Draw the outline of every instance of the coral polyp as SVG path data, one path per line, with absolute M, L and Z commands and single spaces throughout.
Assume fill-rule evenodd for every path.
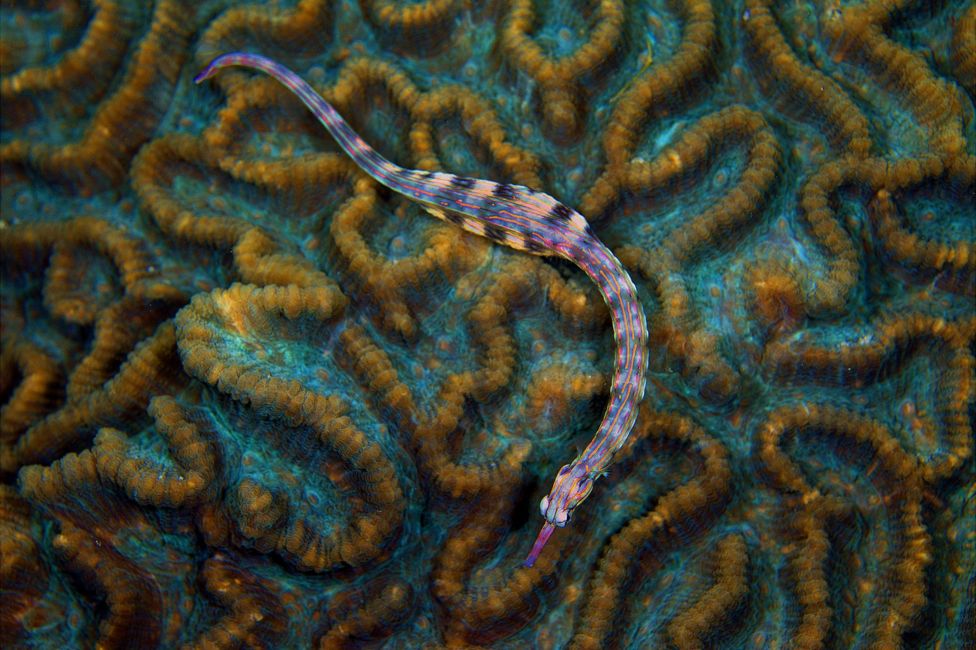
M 311 2 L 249 3 L 2 2 L 0 13 L 0 644 L 5 647 L 964 648 L 974 644 L 976 345 L 976 118 L 976 9 L 972 2 L 598 2 Z M 245 50 L 279 61 L 308 81 L 382 157 L 432 178 L 473 178 L 536 189 L 581 215 L 631 278 L 647 323 L 647 385 L 630 435 L 569 525 L 553 536 L 533 567 L 522 566 L 554 475 L 590 441 L 614 389 L 614 316 L 587 275 L 568 262 L 501 246 L 430 215 L 361 172 L 286 87 L 239 67 L 194 86 L 192 78 L 218 54 Z

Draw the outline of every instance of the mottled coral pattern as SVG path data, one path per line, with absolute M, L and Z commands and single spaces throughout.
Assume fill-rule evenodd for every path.
M 976 3 L 962 1 L 736 2 L 294 0 L 263 5 L 212 0 L 7 0 L 0 4 L 0 640 L 3 647 L 206 648 L 970 648 L 976 643 L 976 462 L 973 455 L 976 262 Z M 521 566 L 539 525 L 538 504 L 556 472 L 592 437 L 608 399 L 614 354 L 609 314 L 594 286 L 573 265 L 500 247 L 431 216 L 362 175 L 290 92 L 266 77 L 234 68 L 197 87 L 191 78 L 217 54 L 237 50 L 272 56 L 308 79 L 380 153 L 403 166 L 535 187 L 578 209 L 634 277 L 651 334 L 647 391 L 631 439 L 567 528 L 558 530 L 532 569 Z

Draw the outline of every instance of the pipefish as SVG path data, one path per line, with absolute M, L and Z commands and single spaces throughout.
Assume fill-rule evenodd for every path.
M 422 205 L 430 214 L 492 241 L 533 255 L 562 257 L 574 263 L 595 282 L 609 309 L 617 348 L 611 394 L 604 416 L 592 440 L 574 460 L 560 468 L 549 493 L 539 503 L 544 523 L 523 565 L 532 567 L 556 527 L 566 526 L 576 508 L 590 495 L 595 479 L 602 475 L 631 432 L 645 388 L 647 331 L 645 317 L 631 278 L 612 252 L 599 240 L 583 216 L 547 194 L 523 186 L 464 177 L 446 173 L 406 169 L 384 158 L 357 135 L 337 111 L 299 76 L 281 64 L 260 55 L 236 52 L 218 56 L 193 79 L 198 84 L 227 66 L 243 66 L 263 71 L 285 85 L 306 105 L 352 159 L 365 173 L 386 187 Z

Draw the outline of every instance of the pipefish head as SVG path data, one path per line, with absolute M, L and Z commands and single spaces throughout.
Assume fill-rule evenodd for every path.
M 570 519 L 574 510 L 590 495 L 593 485 L 593 476 L 583 467 L 574 462 L 561 468 L 548 495 L 541 500 L 540 505 L 541 514 L 546 520 L 524 565 L 528 567 L 532 566 L 556 527 L 564 527 Z
M 593 485 L 592 475 L 581 466 L 575 463 L 562 466 L 548 495 L 541 500 L 540 505 L 541 514 L 548 522 L 557 527 L 562 527 L 567 524 L 574 510 L 590 495 Z

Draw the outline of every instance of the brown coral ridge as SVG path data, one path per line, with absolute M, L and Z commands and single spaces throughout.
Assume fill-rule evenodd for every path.
M 547 431 L 555 433 L 568 424 L 570 415 L 575 412 L 570 406 L 575 403 L 587 402 L 599 396 L 603 396 L 609 380 L 605 375 L 598 373 L 583 373 L 568 364 L 554 364 L 539 371 L 533 375 L 526 391 L 526 402 L 525 417 L 534 429 L 541 432 Z
M 62 321 L 79 325 L 95 325 L 95 335 L 86 354 L 68 373 L 67 387 L 58 382 L 46 381 L 46 398 L 36 393 L 31 399 L 58 406 L 65 392 L 69 403 L 77 402 L 107 382 L 117 371 L 127 355 L 185 302 L 184 293 L 167 283 L 160 273 L 144 242 L 123 228 L 94 217 L 77 217 L 60 223 L 23 224 L 4 229 L 0 235 L 0 251 L 10 278 L 35 278 L 44 270 L 43 299 L 49 313 Z M 5 352 L 17 354 L 24 379 L 30 371 L 33 392 L 38 390 L 36 372 L 22 365 L 28 361 L 23 355 L 27 342 L 5 334 Z M 29 424 L 35 424 L 40 418 L 5 422 L 3 430 L 6 444 Z M 65 358 L 55 362 L 58 376 L 66 371 L 61 365 L 69 361 Z M 11 403 L 4 410 L 23 408 Z M 4 320 L 14 315 L 5 309 Z M 10 410 L 7 417 L 13 417 L 14 410 Z M 34 365 L 41 361 L 34 356 Z
M 879 530 L 874 533 L 883 540 L 876 547 L 887 550 L 880 575 L 867 583 L 856 598 L 877 600 L 867 611 L 872 612 L 861 634 L 869 633 L 879 647 L 902 648 L 903 636 L 910 628 L 926 602 L 925 568 L 931 561 L 931 540 L 922 519 L 923 476 L 916 460 L 903 450 L 889 430 L 873 420 L 854 412 L 825 405 L 806 403 L 777 409 L 756 430 L 755 454 L 769 480 L 784 493 L 783 506 L 797 543 L 783 549 L 788 558 L 794 591 L 802 612 L 790 643 L 793 648 L 821 648 L 830 633 L 832 607 L 826 581 L 827 564 L 831 544 L 825 526 L 838 512 L 839 498 L 831 485 L 809 485 L 805 474 L 784 448 L 784 439 L 811 436 L 832 438 L 866 447 L 870 464 L 864 477 L 879 486 L 879 494 L 862 506 L 885 511 L 880 519 L 891 522 L 893 530 Z
M 709 633 L 718 625 L 735 615 L 735 610 L 742 602 L 748 592 L 748 555 L 745 541 L 740 534 L 731 534 L 718 541 L 709 563 L 714 582 L 693 604 L 671 620 L 667 627 L 668 636 L 675 647 L 681 650 L 700 650 L 706 647 L 705 643 L 709 638 Z
M 164 627 L 161 589 L 169 580 L 151 573 L 161 567 L 151 568 L 124 554 L 133 551 L 127 541 L 134 534 L 144 545 L 162 544 L 148 511 L 136 509 L 128 499 L 145 506 L 175 508 L 204 506 L 218 495 L 224 480 L 220 451 L 210 421 L 201 410 L 187 407 L 169 397 L 157 397 L 149 407 L 159 432 L 168 444 L 172 467 L 139 456 L 123 432 L 103 428 L 91 450 L 65 456 L 48 467 L 29 466 L 20 473 L 20 489 L 26 497 L 56 519 L 62 530 L 53 542 L 66 569 L 93 591 L 93 596 L 106 602 L 108 614 L 99 627 L 99 643 L 105 647 L 151 647 L 178 632 L 179 613 L 170 609 L 173 619 Z M 274 641 L 284 631 L 284 610 L 277 594 L 260 580 L 235 565 L 229 558 L 219 553 L 204 563 L 201 576 L 203 590 L 230 611 L 188 647 L 236 647 L 242 639 L 253 643 Z M 190 568 L 173 566 L 174 555 L 171 551 L 160 558 L 167 570 L 178 574 Z
M 828 48 L 834 61 L 854 60 L 865 66 L 881 86 L 890 91 L 895 101 L 904 102 L 926 134 L 926 146 L 919 150 L 953 156 L 963 152 L 967 146 L 963 131 L 963 115 L 961 99 L 955 86 L 935 76 L 926 61 L 914 51 L 891 41 L 885 32 L 898 14 L 909 6 L 909 0 L 894 0 L 869 2 L 836 10 L 826 7 L 821 20 L 821 29 L 828 43 Z
M 98 646 L 107 648 L 154 647 L 159 643 L 162 631 L 163 598 L 152 577 L 139 565 L 101 542 L 97 536 L 67 523 L 62 523 L 61 532 L 53 539 L 53 547 L 61 562 L 79 583 L 92 590 L 106 603 L 107 615 L 99 626 Z
M 958 20 L 955 26 L 952 43 L 952 63 L 956 77 L 968 91 L 971 97 L 976 97 L 976 4 L 970 4 Z
M 870 213 L 877 232 L 880 247 L 895 260 L 919 271 L 924 279 L 936 273 L 957 274 L 966 282 L 972 277 L 976 261 L 976 243 L 964 241 L 954 242 L 939 242 L 926 240 L 907 230 L 896 217 L 892 194 L 931 181 L 961 186 L 971 185 L 973 174 L 973 157 L 964 155 L 957 157 L 942 158 L 933 156 L 917 159 L 907 158 L 893 161 L 875 158 L 860 161 L 848 159 L 826 163 L 811 176 L 801 189 L 799 207 L 811 234 L 828 257 L 826 270 L 816 279 L 800 278 L 807 314 L 821 315 L 843 311 L 861 272 L 862 260 L 832 199 L 844 188 L 858 188 L 874 195 Z
M 212 422 L 200 413 L 185 407 L 169 396 L 160 396 L 153 399 L 147 410 L 154 420 L 157 432 L 166 443 L 173 464 L 169 466 L 136 456 L 124 432 L 104 427 L 96 437 L 93 452 L 100 478 L 117 486 L 131 499 L 142 505 L 177 508 L 193 506 L 214 497 L 223 483 L 223 466 L 221 450 L 215 438 Z
M 384 103 L 393 114 L 393 122 L 407 124 L 399 156 L 392 151 L 386 152 L 399 164 L 427 170 L 444 170 L 445 166 L 436 149 L 437 132 L 441 122 L 453 118 L 460 124 L 473 146 L 483 153 L 492 168 L 490 176 L 534 187 L 542 186 L 538 174 L 540 163 L 532 153 L 510 143 L 498 116 L 488 101 L 471 90 L 458 85 L 445 85 L 427 92 L 421 91 L 402 70 L 387 62 L 366 57 L 354 57 L 343 63 L 335 85 L 317 89 L 373 146 L 382 152 L 391 145 L 389 137 L 370 137 L 370 124 L 357 124 L 365 106 L 374 111 L 377 104 Z M 311 141 L 330 140 L 323 128 L 293 94 L 274 80 L 258 77 L 243 85 L 237 84 L 230 88 L 225 108 L 220 112 L 217 123 L 202 134 L 208 145 L 218 149 L 226 163 L 223 168 L 227 171 L 248 169 L 241 164 L 248 153 L 241 143 L 248 141 L 248 130 L 261 127 L 275 111 L 288 110 L 287 115 L 266 127 L 278 131 L 299 131 Z M 311 71 L 307 77 L 315 84 Z M 245 179 L 255 179 L 253 173 Z
M 330 601 L 328 614 L 330 621 L 328 629 L 317 641 L 318 650 L 341 650 L 359 645 L 366 641 L 377 641 L 390 635 L 396 627 L 407 619 L 412 610 L 416 596 L 413 588 L 403 579 L 396 577 L 383 577 L 339 594 Z
M 801 275 L 794 261 L 771 257 L 747 264 L 741 280 L 748 295 L 745 306 L 751 313 L 752 320 L 758 325 L 758 335 L 755 339 L 763 345 L 772 339 L 795 332 L 805 319 L 806 314 L 801 287 L 797 279 Z M 784 220 L 779 220 L 774 227 L 781 231 L 787 230 L 788 226 Z M 748 334 L 740 333 L 740 340 L 749 340 Z
M 728 403 L 737 393 L 741 379 L 719 352 L 719 336 L 702 326 L 692 310 L 691 292 L 680 271 L 720 238 L 727 242 L 732 232 L 738 236 L 752 226 L 778 175 L 781 156 L 779 144 L 765 121 L 759 114 L 740 106 L 733 106 L 702 118 L 651 162 L 633 161 L 618 169 L 610 168 L 593 186 L 582 202 L 595 214 L 602 214 L 626 192 L 645 195 L 669 191 L 712 161 L 717 153 L 727 146 L 744 146 L 747 153 L 745 166 L 736 184 L 711 206 L 684 224 L 656 248 L 649 250 L 627 246 L 619 250 L 621 261 L 652 282 L 660 307 L 660 313 L 649 317 L 650 342 L 661 347 L 685 377 L 695 382 L 702 397 L 714 404 Z
M 705 527 L 702 522 L 711 521 L 721 513 L 728 499 L 732 474 L 728 459 L 728 450 L 718 441 L 688 419 L 675 414 L 651 412 L 643 408 L 634 430 L 635 440 L 646 438 L 666 440 L 686 447 L 701 458 L 703 472 L 660 497 L 650 512 L 630 521 L 606 543 L 601 557 L 586 587 L 586 593 L 569 647 L 582 649 L 606 647 L 620 631 L 621 619 L 630 614 L 627 593 L 637 578 L 658 565 L 656 557 L 673 551 L 699 534 Z M 731 581 L 745 568 L 746 554 L 731 554 L 741 560 L 740 565 L 728 569 Z
M 17 447 L 22 436 L 66 435 L 65 427 L 88 427 L 111 422 L 118 416 L 138 418 L 138 413 L 120 405 L 112 405 L 105 388 L 120 394 L 121 384 L 113 378 L 117 375 L 127 377 L 124 382 L 136 382 L 136 376 L 125 368 L 128 355 L 136 353 L 139 342 L 150 337 L 159 324 L 174 313 L 183 302 L 181 293 L 160 284 L 150 288 L 142 299 L 129 295 L 104 310 L 98 317 L 91 349 L 72 370 L 65 386 L 61 364 L 34 344 L 17 338 L 5 339 L 0 361 L 8 373 L 16 366 L 20 379 L 15 389 L 10 385 L 9 396 L 0 412 L 0 455 L 3 459 L 2 473 L 14 472 L 22 463 L 43 461 L 43 456 L 30 455 L 29 445 Z M 88 434 L 76 431 L 58 444 L 70 449 L 83 443 Z M 162 371 L 180 374 L 177 366 L 165 365 L 150 371 L 154 374 Z M 158 291 L 160 300 L 146 300 Z M 3 386 L 3 394 L 8 394 L 8 386 Z M 18 461 L 17 454 L 28 453 Z
M 972 295 L 976 288 L 976 240 L 939 241 L 921 236 L 907 226 L 898 206 L 899 197 L 914 191 L 924 192 L 928 188 L 934 186 L 945 189 L 958 203 L 960 209 L 964 209 L 976 192 L 976 157 L 963 155 L 941 164 L 929 164 L 916 171 L 904 163 L 895 163 L 889 170 L 890 181 L 876 193 L 868 207 L 881 249 L 893 261 L 914 271 L 924 279 L 934 277 L 939 286 L 966 295 Z
M 528 0 L 517 0 L 510 7 L 505 17 L 500 39 L 502 51 L 513 66 L 533 78 L 539 86 L 540 113 L 546 126 L 557 141 L 571 140 L 579 136 L 584 120 L 582 113 L 582 89 L 579 84 L 580 79 L 590 75 L 610 58 L 621 39 L 624 20 L 624 3 L 620 0 L 607 0 L 598 4 L 594 12 L 593 25 L 588 40 L 577 48 L 572 54 L 557 58 L 548 56 L 530 34 L 537 19 L 533 3 Z
M 0 394 L 3 398 L 3 406 L 0 410 L 0 444 L 5 448 L 11 447 L 23 432 L 40 419 L 58 408 L 64 400 L 63 372 L 56 360 L 41 347 L 19 337 L 5 336 L 0 354 Z
M 333 326 L 345 307 L 329 288 L 271 287 L 263 288 L 235 285 L 228 289 L 198 295 L 177 317 L 180 350 L 187 372 L 263 417 L 272 417 L 293 428 L 304 430 L 335 453 L 358 477 L 355 488 L 361 495 L 363 507 L 351 509 L 346 527 L 329 533 L 320 532 L 283 491 L 246 478 L 231 488 L 230 503 L 207 516 L 214 522 L 207 534 L 214 545 L 231 533 L 264 552 L 274 550 L 303 570 L 319 572 L 358 567 L 377 561 L 399 530 L 405 504 L 396 469 L 387 454 L 345 415 L 350 407 L 338 396 L 316 394 L 294 379 L 286 380 L 269 374 L 258 359 L 241 362 L 225 355 L 219 339 L 233 335 L 242 339 L 246 345 L 259 345 L 263 337 L 280 337 L 283 331 L 292 331 L 295 336 L 306 336 L 305 324 L 314 329 Z M 235 522 L 233 532 L 227 528 L 227 521 Z
M 138 149 L 153 133 L 166 110 L 184 60 L 188 41 L 196 20 L 192 4 L 184 0 L 165 0 L 154 7 L 149 26 L 140 42 L 134 46 L 127 41 L 140 29 L 121 4 L 110 0 L 101 0 L 83 42 L 51 68 L 29 68 L 3 79 L 0 83 L 5 108 L 9 98 L 29 98 L 38 94 L 51 96 L 52 105 L 85 107 L 89 103 L 76 97 L 89 95 L 88 87 L 97 89 L 91 99 L 99 101 L 79 140 L 60 144 L 14 139 L 0 147 L 0 168 L 27 167 L 40 173 L 46 180 L 76 187 L 86 192 L 117 186 L 126 176 L 130 161 Z M 39 120 L 21 109 L 16 117 L 29 124 Z M 124 73 L 120 70 L 123 56 L 133 47 L 133 52 Z M 69 96 L 70 101 L 59 101 L 55 98 Z M 114 80 L 121 76 L 121 82 L 114 87 Z M 31 127 L 20 127 L 28 133 Z M 105 96 L 111 87 L 112 95 Z
M 556 571 L 556 558 L 564 554 L 568 545 L 568 535 L 555 535 L 545 553 L 532 569 L 519 566 L 514 557 L 500 567 L 487 571 L 479 568 L 486 555 L 499 547 L 511 516 L 516 484 L 508 483 L 481 495 L 475 508 L 453 529 L 435 559 L 432 574 L 435 597 L 443 609 L 442 635 L 447 643 L 454 646 L 487 645 L 515 635 L 534 618 L 542 604 L 539 591 L 551 588 L 550 582 Z
M 154 395 L 177 393 L 186 381 L 177 353 L 175 332 L 171 322 L 165 322 L 156 329 L 154 334 L 136 346 L 116 372 L 104 385 L 69 403 L 32 426 L 18 438 L 12 447 L 0 446 L 0 467 L 4 473 L 11 473 L 23 465 L 53 461 L 71 450 L 86 445 L 100 426 L 124 426 L 128 423 L 141 421 L 145 416 L 145 410 Z
M 217 553 L 203 564 L 200 579 L 204 592 L 228 611 L 205 632 L 188 644 L 183 646 L 184 650 L 230 650 L 241 647 L 270 648 L 284 642 L 288 626 L 287 614 L 280 595 L 274 587 L 243 568 L 226 554 Z
M 836 82 L 811 66 L 804 64 L 791 48 L 779 27 L 767 0 L 749 0 L 740 20 L 756 61 L 752 68 L 757 73 L 765 92 L 773 94 L 775 100 L 803 118 L 812 117 L 828 132 L 831 142 L 840 154 L 862 158 L 868 155 L 871 145 L 867 119 Z
M 85 325 L 93 323 L 97 315 L 118 296 L 105 297 L 110 290 L 109 286 L 99 286 L 97 271 L 87 272 L 87 268 L 102 260 L 108 261 L 122 291 L 131 295 L 139 295 L 151 289 L 157 292 L 163 292 L 156 264 L 142 240 L 121 227 L 96 217 L 82 216 L 55 223 L 22 224 L 2 229 L 0 233 L 0 250 L 3 254 L 3 265 L 13 278 L 19 275 L 35 276 L 46 267 L 44 302 L 52 314 L 69 322 Z M 90 280 L 97 281 L 96 286 L 84 286 Z
M 950 477 L 966 463 L 973 453 L 973 435 L 969 412 L 975 398 L 974 360 L 970 345 L 973 319 L 951 324 L 939 318 L 920 315 L 908 315 L 884 320 L 874 325 L 866 342 L 840 347 L 798 343 L 773 342 L 766 347 L 764 360 L 767 368 L 776 379 L 799 383 L 809 382 L 860 387 L 868 386 L 896 372 L 914 356 L 929 349 L 939 360 L 939 382 L 934 391 L 937 398 L 938 422 L 925 424 L 926 433 L 940 442 L 940 451 L 929 460 L 919 459 L 921 476 L 929 483 Z
M 265 7 L 253 4 L 228 8 L 207 26 L 197 49 L 196 68 L 201 69 L 216 56 L 224 52 L 268 49 L 306 56 L 318 54 L 330 39 L 324 36 L 334 24 L 335 14 L 333 3 L 327 0 L 300 0 L 290 9 Z M 244 75 L 238 71 L 230 71 L 217 78 L 216 82 L 227 88 L 241 82 Z
M 431 56 L 452 46 L 452 38 L 445 37 L 457 23 L 458 14 L 463 4 L 456 0 L 429 0 L 405 5 L 393 0 L 360 0 L 360 7 L 367 18 L 389 41 L 395 48 L 404 51 L 414 51 L 419 56 Z
M 330 231 L 334 245 L 335 263 L 344 277 L 343 285 L 350 291 L 376 305 L 378 324 L 384 329 L 407 341 L 415 341 L 418 335 L 417 310 L 420 306 L 411 298 L 412 290 L 430 285 L 435 270 L 441 278 L 451 281 L 470 270 L 484 258 L 488 245 L 460 235 L 450 226 L 435 224 L 428 227 L 422 251 L 416 255 L 395 260 L 388 260 L 371 248 L 364 234 L 378 218 L 385 217 L 380 211 L 381 199 L 373 189 L 366 189 L 345 204 L 332 220 Z
M 69 402 L 77 402 L 95 391 L 109 381 L 139 342 L 149 337 L 158 326 L 171 317 L 187 302 L 185 294 L 179 289 L 161 283 L 153 285 L 136 296 L 126 296 L 104 310 L 97 319 L 91 349 L 72 371 L 66 389 Z
M 341 336 L 340 361 L 362 385 L 372 387 L 378 397 L 377 405 L 390 411 L 402 433 L 407 435 L 420 468 L 437 492 L 455 498 L 472 498 L 491 490 L 497 485 L 509 483 L 519 476 L 528 452 L 527 445 L 520 443 L 504 443 L 500 454 L 479 453 L 477 462 L 460 462 L 450 441 L 460 432 L 465 399 L 470 396 L 485 399 L 509 383 L 514 366 L 514 347 L 511 335 L 502 325 L 508 313 L 495 302 L 512 300 L 519 295 L 515 287 L 526 289 L 529 275 L 520 272 L 498 286 L 495 293 L 476 305 L 470 317 L 483 326 L 474 330 L 475 338 L 482 350 L 480 367 L 475 370 L 448 375 L 442 382 L 433 413 L 424 414 L 418 409 L 410 390 L 398 377 L 387 355 L 358 327 L 347 328 Z
M 682 21 L 682 39 L 673 56 L 666 61 L 652 66 L 630 85 L 613 109 L 603 136 L 603 147 L 610 176 L 615 177 L 623 167 L 631 164 L 642 128 L 650 119 L 675 112 L 694 92 L 697 84 L 706 78 L 706 72 L 711 68 L 717 44 L 717 29 L 714 11 L 709 0 L 695 0 L 679 4 L 676 8 Z M 580 205 L 581 212 L 591 218 L 598 218 L 602 211 L 598 206 L 606 204 L 601 194 L 606 190 L 597 190 L 598 185 L 594 185 L 594 189 L 585 196 Z
M 30 506 L 11 486 L 0 484 L 0 581 L 3 605 L 0 609 L 0 637 L 8 644 L 27 640 L 32 625 L 43 625 L 46 617 L 41 599 L 47 591 L 50 571 L 41 554 L 42 544 L 37 538 L 32 522 Z
M 338 286 L 306 258 L 289 250 L 273 232 L 242 217 L 228 216 L 219 211 L 186 204 L 175 191 L 174 186 L 182 177 L 201 183 L 216 173 L 221 183 L 230 183 L 239 179 L 288 197 L 302 194 L 294 191 L 301 183 L 330 182 L 347 178 L 350 171 L 348 164 L 333 156 L 320 158 L 297 169 L 287 163 L 235 161 L 221 155 L 221 151 L 209 145 L 207 138 L 197 139 L 182 135 L 169 135 L 158 139 L 143 148 L 133 164 L 133 185 L 143 205 L 153 216 L 159 226 L 167 236 L 208 249 L 229 250 L 233 256 L 234 271 L 240 279 L 257 284 L 326 286 L 339 296 Z
M 102 0 L 96 3 L 82 40 L 72 49 L 64 53 L 55 64 L 47 66 L 27 66 L 4 75 L 0 82 L 0 99 L 4 106 L 2 125 L 3 130 L 23 129 L 40 117 L 38 106 L 30 97 L 44 97 L 47 111 L 73 111 L 104 98 L 113 75 L 121 64 L 130 40 L 138 27 L 135 12 L 124 3 L 111 0 Z M 73 26 L 77 30 L 84 14 L 81 6 L 63 7 L 67 15 L 63 27 Z
M 99 640 L 103 647 L 154 647 L 162 635 L 163 598 L 158 580 L 148 568 L 128 555 L 132 547 L 125 542 L 133 535 L 149 544 L 160 544 L 159 533 L 147 516 L 106 485 L 98 474 L 96 453 L 84 451 L 79 454 L 67 454 L 48 467 L 30 466 L 20 472 L 18 489 L 30 503 L 55 518 L 61 531 L 53 540 L 55 553 L 64 569 L 76 578 L 83 592 L 104 603 L 106 612 L 98 628 Z
M 416 168 L 433 171 L 445 169 L 437 148 L 438 127 L 448 119 L 453 119 L 461 125 L 473 151 L 480 153 L 491 167 L 483 172 L 472 170 L 451 170 L 456 173 L 510 181 L 533 188 L 543 187 L 539 172 L 542 164 L 532 152 L 511 143 L 499 118 L 489 102 L 469 89 L 454 85 L 445 85 L 421 94 L 412 111 L 412 127 L 409 135 L 410 149 Z

